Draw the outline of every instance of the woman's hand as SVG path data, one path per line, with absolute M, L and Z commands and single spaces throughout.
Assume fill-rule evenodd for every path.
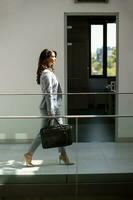
M 54 118 L 55 114 L 51 112 L 50 112 L 48 112 L 48 116 L 53 116 Z

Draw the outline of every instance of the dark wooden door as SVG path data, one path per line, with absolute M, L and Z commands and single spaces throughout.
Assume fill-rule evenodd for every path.
M 68 17 L 68 32 L 67 37 L 68 35 L 67 41 L 67 45 L 68 65 L 68 92 L 74 93 L 83 92 L 87 92 L 88 90 L 88 71 L 87 67 L 89 63 L 89 31 L 87 27 L 88 27 L 88 21 L 87 17 L 76 17 L 72 16 L 74 17 Z M 74 112 L 78 112 L 78 110 L 83 110 L 88 109 L 88 96 L 82 95 L 69 95 L 68 100 L 68 113 L 70 114 Z

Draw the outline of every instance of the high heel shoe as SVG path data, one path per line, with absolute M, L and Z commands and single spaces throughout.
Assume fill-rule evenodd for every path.
M 26 153 L 24 154 L 26 165 L 30 167 L 34 166 L 32 163 L 32 154 L 30 153 Z
M 65 165 L 73 165 L 75 163 L 70 162 L 70 161 L 66 153 L 61 153 L 59 156 L 59 163 L 60 165 L 62 160 L 63 161 Z

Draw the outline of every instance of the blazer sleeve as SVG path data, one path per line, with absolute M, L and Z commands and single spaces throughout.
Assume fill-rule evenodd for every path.
M 42 88 L 42 92 L 44 93 L 48 93 L 49 94 L 44 94 L 45 96 L 46 103 L 47 107 L 47 111 L 52 115 L 53 115 L 55 114 L 53 100 L 52 96 L 54 95 L 52 95 L 53 91 L 52 79 L 52 75 L 48 72 L 45 72 L 42 77 L 41 84 Z

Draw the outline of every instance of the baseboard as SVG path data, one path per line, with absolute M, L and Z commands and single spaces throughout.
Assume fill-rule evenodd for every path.
M 118 142 L 126 142 L 130 143 L 131 142 L 132 144 L 133 140 L 133 137 L 125 137 L 127 138 L 123 137 L 120 137 L 115 140 Z
M 26 144 L 31 143 L 32 139 L 1 139 L 0 142 L 0 144 Z

